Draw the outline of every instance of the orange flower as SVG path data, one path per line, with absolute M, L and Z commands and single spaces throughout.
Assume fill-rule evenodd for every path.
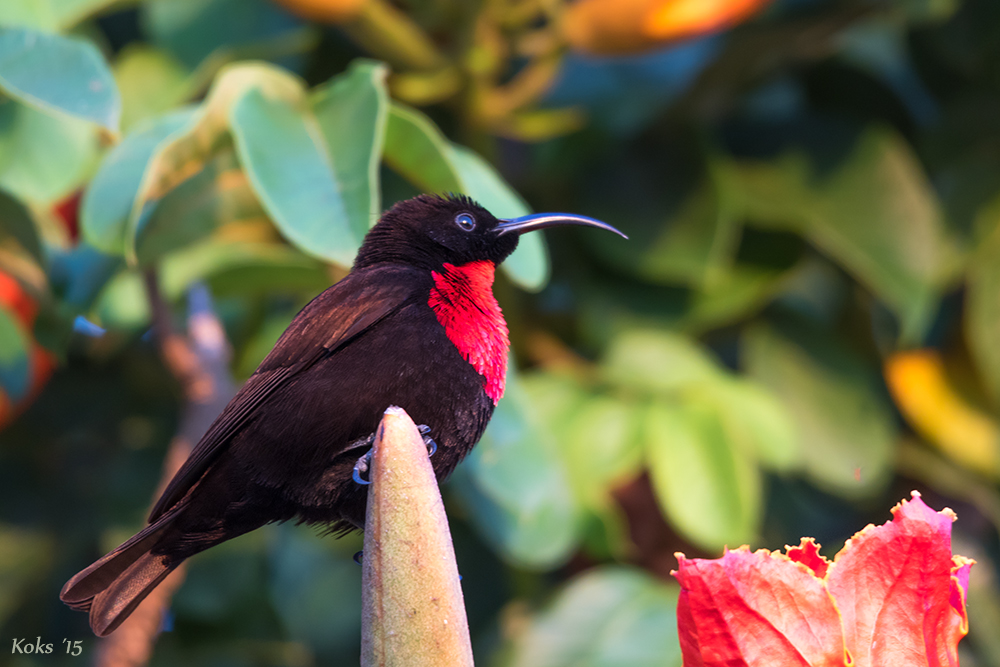
M 893 520 L 879 527 L 870 525 L 851 538 L 831 563 L 824 558 L 812 538 L 804 538 L 798 547 L 786 547 L 786 554 L 742 547 L 715 560 L 689 559 L 678 553 L 679 569 L 673 573 L 682 586 L 677 613 L 684 667 L 720 665 L 754 667 L 869 667 L 875 665 L 926 665 L 930 667 L 958 666 L 957 643 L 968 631 L 965 601 L 971 560 L 951 554 L 951 523 L 957 518 L 949 508 L 937 513 L 928 507 L 914 490 L 912 501 L 903 501 L 892 510 Z
M 771 0 L 580 0 L 568 6 L 563 21 L 563 28 L 567 41 L 577 50 L 604 55 L 637 53 L 675 41 L 696 37 L 726 29 L 744 20 L 767 5 Z

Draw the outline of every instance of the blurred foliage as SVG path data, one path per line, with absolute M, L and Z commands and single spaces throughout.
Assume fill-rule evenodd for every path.
M 0 440 L 0 636 L 82 640 L 88 656 L 95 648 L 84 618 L 56 602 L 64 580 L 140 526 L 180 413 L 181 393 L 151 344 L 143 272 L 154 269 L 177 319 L 189 286 L 208 284 L 233 346 L 235 378 L 249 375 L 299 308 L 346 272 L 365 231 L 391 203 L 423 191 L 465 191 L 499 215 L 561 209 L 603 218 L 631 235 L 629 243 L 579 229 L 526 237 L 495 285 L 514 341 L 508 390 L 485 437 L 445 488 L 477 660 L 495 666 L 677 664 L 673 551 L 716 556 L 724 545 L 778 548 L 806 534 L 837 545 L 914 487 L 933 505 L 957 510 L 956 550 L 974 557 L 963 664 L 1000 666 L 995 629 L 1000 602 L 1000 6 L 992 0 L 488 0 L 4 0 L 0 5 Z M 349 560 L 360 538 L 322 539 L 299 527 L 276 525 L 195 557 L 153 658 L 156 665 L 357 664 L 362 570 Z M 71 656 L 14 656 L 14 665 L 70 664 Z

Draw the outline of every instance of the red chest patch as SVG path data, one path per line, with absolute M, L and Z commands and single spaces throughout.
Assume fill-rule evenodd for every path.
M 492 292 L 495 266 L 491 261 L 476 261 L 460 266 L 444 264 L 442 273 L 432 272 L 434 287 L 430 290 L 429 304 L 450 340 L 464 357 L 483 378 L 485 392 L 496 404 L 504 393 L 507 358 L 509 345 L 508 330 L 500 308 Z

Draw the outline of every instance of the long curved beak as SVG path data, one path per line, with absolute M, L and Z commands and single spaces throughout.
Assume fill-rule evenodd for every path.
M 500 235 L 508 233 L 523 233 L 549 227 L 563 225 L 574 225 L 595 227 L 615 233 L 626 239 L 628 238 L 625 234 L 605 222 L 585 216 L 561 213 L 538 213 L 510 219 L 502 219 L 494 230 Z

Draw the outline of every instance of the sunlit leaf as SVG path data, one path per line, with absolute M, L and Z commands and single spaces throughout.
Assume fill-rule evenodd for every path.
M 724 546 L 746 543 L 756 536 L 762 502 L 761 482 L 757 468 L 744 450 L 734 443 L 716 411 L 711 407 L 698 403 L 671 405 L 657 402 L 650 405 L 644 422 L 643 439 L 651 476 L 658 500 L 670 522 L 686 537 L 703 548 L 717 550 Z
M 49 113 L 56 112 L 91 121 L 113 132 L 118 132 L 121 112 L 121 103 L 114 79 L 105 61 L 95 46 L 81 40 L 17 28 L 0 28 L 0 90 L 19 101 Z
M 224 68 L 217 77 L 206 99 L 198 109 L 195 116 L 184 128 L 156 147 L 145 172 L 132 208 L 125 239 L 125 255 L 134 261 L 136 236 L 144 217 L 149 215 L 156 202 L 181 183 L 199 172 L 218 151 L 232 143 L 229 129 L 231 108 L 250 91 L 256 91 L 263 98 L 269 101 L 281 100 L 291 103 L 303 103 L 306 93 L 302 82 L 282 69 L 262 63 L 242 63 Z
M 710 382 L 721 377 L 721 371 L 705 351 L 690 338 L 665 331 L 634 329 L 617 336 L 607 353 L 603 367 L 605 375 L 611 380 L 622 385 L 657 392 L 672 391 L 693 383 Z
M 93 124 L 88 121 L 65 117 L 59 118 L 12 100 L 0 99 L 0 187 L 26 201 L 50 203 L 64 196 L 79 186 L 86 177 L 98 155 L 98 138 Z
M 534 619 L 524 635 L 515 642 L 511 664 L 515 667 L 681 667 L 681 658 L 677 643 L 675 609 L 677 595 L 675 587 L 667 585 L 638 570 L 607 566 L 594 569 L 570 581 L 549 606 Z
M 361 243 L 350 228 L 342 195 L 334 175 L 331 155 L 317 151 L 315 119 L 304 115 L 290 103 L 279 99 L 269 100 L 256 91 L 251 91 L 237 102 L 232 112 L 233 130 L 240 159 L 263 203 L 278 227 L 294 244 L 317 256 L 348 267 Z
M 813 328 L 783 328 L 781 332 L 767 326 L 755 326 L 744 334 L 743 361 L 750 375 L 773 392 L 792 415 L 805 469 L 811 478 L 823 487 L 848 497 L 874 493 L 886 482 L 890 473 L 896 432 L 889 406 L 879 387 L 879 377 L 863 361 L 829 340 Z
M 795 425 L 790 413 L 778 398 L 759 384 L 741 379 L 715 382 L 699 387 L 698 391 L 715 404 L 730 436 L 737 443 L 743 443 L 751 454 L 769 468 L 780 471 L 789 471 L 799 466 L 803 455 L 801 450 L 802 444 L 797 436 Z
M 317 89 L 313 95 L 311 105 L 328 151 L 342 196 L 349 224 L 358 239 L 362 239 L 381 214 L 379 168 L 388 118 L 389 104 L 385 81 L 388 71 L 384 64 L 373 61 L 360 59 L 353 62 L 347 72 Z
M 193 110 L 179 110 L 146 124 L 129 135 L 106 156 L 97 173 L 88 186 L 81 202 L 80 215 L 81 232 L 87 242 L 107 253 L 120 255 L 124 253 L 128 222 L 148 165 L 158 148 L 172 135 L 188 125 L 193 117 Z
M 165 195 L 144 219 L 137 233 L 136 256 L 140 265 L 149 266 L 173 250 L 182 248 L 205 238 L 221 227 L 230 225 L 231 238 L 239 226 L 248 232 L 251 225 L 272 229 L 266 213 L 259 202 L 245 173 L 240 168 L 233 148 L 226 148 L 218 152 L 201 171 Z M 234 240 L 258 240 L 252 238 Z

